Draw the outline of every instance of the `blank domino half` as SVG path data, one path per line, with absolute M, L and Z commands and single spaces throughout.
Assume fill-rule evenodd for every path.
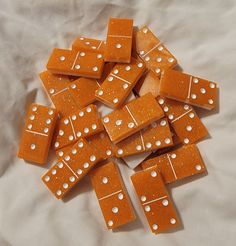
M 104 81 L 100 88 L 96 92 L 96 98 L 100 101 L 109 106 L 113 108 L 119 108 L 127 98 L 135 85 L 145 70 L 145 66 L 144 63 L 131 57 L 131 62 L 128 64 L 116 64 L 109 75 Z
M 94 149 L 91 147 L 85 139 L 80 139 L 73 147 L 70 152 L 67 152 L 65 157 L 59 159 L 57 163 L 50 168 L 42 177 L 42 180 L 47 187 L 56 197 L 56 198 L 60 199 L 80 181 L 94 166 L 97 163 L 101 160 L 100 156 L 95 155 Z
M 149 93 L 141 97 L 133 100 L 128 103 L 122 108 L 118 109 L 103 117 L 103 123 L 106 130 L 111 140 L 115 143 L 117 143 L 122 140 L 138 131 L 147 126 L 153 122 L 163 117 L 164 115 L 163 111 L 154 98 L 151 93 Z
M 55 48 L 52 52 L 48 61 L 47 65 L 47 69 L 51 72 L 57 74 L 69 75 L 86 77 L 91 78 L 100 78 L 102 75 L 103 68 L 104 64 L 103 55 L 95 52 L 86 51 L 80 50 L 82 51 L 61 49 Z
M 105 61 L 123 63 L 129 63 L 131 59 L 132 42 L 133 30 L 133 21 L 132 19 L 128 19 L 110 18 L 108 26 L 107 36 L 106 43 L 106 47 L 104 55 Z
M 208 135 L 208 132 L 206 128 L 202 122 L 199 118 L 195 111 L 190 105 L 170 99 L 161 97 L 158 97 L 157 100 L 159 104 L 162 108 L 165 114 L 168 118 L 171 126 L 172 126 L 180 141 L 185 144 L 191 144 L 196 142 L 202 139 Z
M 210 110 L 215 109 L 218 104 L 218 87 L 216 83 L 211 81 L 206 80 L 195 76 L 183 73 L 179 71 L 171 70 L 166 70 L 163 74 L 160 83 L 160 95 L 179 101 L 191 104 L 195 106 Z
M 108 163 L 95 169 L 90 172 L 90 178 L 98 200 L 101 209 L 108 229 L 114 229 L 122 225 L 129 223 L 137 218 L 136 217 L 129 197 L 124 184 L 117 165 L 112 162 Z
M 169 68 L 173 68 L 177 63 L 176 59 L 166 48 L 160 41 L 150 30 L 147 26 L 144 26 L 135 32 L 135 41 L 136 51 L 145 63 L 147 67 L 148 68 L 152 70 L 159 78 L 161 74 L 161 73 L 167 69 Z
M 92 104 L 82 109 L 77 111 L 70 115 L 61 119 L 56 128 L 55 139 L 55 141 L 54 146 L 56 150 L 71 144 L 75 142 L 80 138 L 83 137 L 87 137 L 91 136 L 100 132 L 104 129 L 100 119 L 99 114 L 95 105 Z
M 206 168 L 199 151 L 196 145 L 187 145 L 179 148 L 173 151 L 167 153 L 148 160 L 143 162 L 141 165 L 144 170 L 153 166 L 157 166 L 157 168 L 161 173 L 165 183 L 171 183 L 182 179 L 188 177 L 198 174 L 206 172 Z
M 162 178 L 161 174 L 156 166 L 143 171 L 138 172 L 131 176 L 131 179 L 139 201 L 140 201 L 141 205 L 146 217 L 150 227 L 153 233 L 157 234 L 158 233 L 165 232 L 169 230 L 174 229 L 180 225 L 180 221 L 176 212 L 172 201 L 165 186 L 164 182 Z
M 55 109 L 37 104 L 33 103 L 29 108 L 26 118 L 25 122 L 25 126 L 23 130 L 19 147 L 18 157 L 30 162 L 41 164 L 45 164 L 47 159 L 50 146 L 55 125 L 58 115 Z

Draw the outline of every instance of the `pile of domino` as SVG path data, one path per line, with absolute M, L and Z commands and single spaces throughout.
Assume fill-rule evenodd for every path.
M 39 74 L 43 86 L 52 103 L 52 107 L 41 105 L 34 103 L 29 107 L 19 147 L 18 156 L 28 162 L 42 165 L 47 162 L 49 149 L 53 149 L 56 154 L 56 163 L 42 176 L 42 180 L 45 185 L 57 199 L 62 199 L 72 188 L 76 186 L 85 175 L 89 175 L 108 229 L 113 229 L 136 220 L 136 216 L 130 199 L 116 163 L 118 157 L 132 161 L 132 166 L 136 171 L 131 177 L 131 181 L 152 233 L 158 233 L 176 229 L 181 223 L 167 188 L 168 184 L 190 177 L 206 173 L 206 166 L 195 143 L 208 136 L 208 131 L 196 113 L 194 107 L 212 110 L 218 106 L 218 87 L 216 83 L 173 69 L 177 64 L 177 60 L 150 30 L 146 25 L 140 28 L 133 27 L 133 19 L 110 18 L 108 28 L 106 41 L 87 38 L 80 36 L 73 42 L 71 49 L 61 49 L 55 48 L 50 55 L 45 71 Z

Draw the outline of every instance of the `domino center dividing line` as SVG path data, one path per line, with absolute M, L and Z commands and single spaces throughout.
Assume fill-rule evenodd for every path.
M 145 146 L 142 132 L 140 130 L 140 135 L 142 143 L 143 148 L 145 151 Z
M 63 158 L 62 161 L 70 170 L 78 179 L 79 177 L 78 176 L 72 169 L 69 165 L 70 164 L 66 163 L 66 162 Z
M 28 132 L 34 134 L 48 137 L 48 135 L 43 133 L 38 132 L 29 130 L 25 130 Z
M 118 191 L 112 193 L 103 197 L 98 199 L 98 200 L 102 200 L 110 197 L 121 192 L 122 192 L 122 190 L 118 190 Z
M 188 98 L 189 100 L 191 91 L 192 83 L 192 76 L 190 76 L 189 85 L 187 98 Z
M 178 117 L 171 121 L 171 123 L 172 123 L 180 119 L 187 114 L 193 110 L 194 109 L 191 109 L 189 110 Z
M 53 96 L 51 97 L 57 96 L 57 95 L 62 93 L 70 89 L 67 87 L 57 92 L 50 96 Z M 80 107 L 80 104 L 79 106 L 76 100 L 75 100 L 71 93 L 70 94 L 70 95 L 75 104 Z M 96 81 L 99 86 L 100 86 L 98 82 Z M 54 103 L 53 105 L 55 106 Z
M 76 136 L 74 126 L 72 122 L 71 117 L 69 117 L 69 119 L 73 133 L 75 139 L 78 137 Z
M 77 52 L 75 59 L 72 65 L 71 69 L 73 69 L 77 60 L 80 53 L 81 52 Z
M 103 42 L 104 41 L 100 41 L 99 46 L 98 44 L 97 50 L 100 48 Z
M 115 77 L 116 77 L 116 78 L 121 80 L 129 84 L 130 84 L 132 83 L 128 81 L 112 73 L 110 74 Z
M 152 48 L 143 55 L 140 56 L 143 57 L 143 58 L 155 49 L 160 45 L 161 45 L 161 42 L 158 43 Z
M 169 154 L 167 154 L 167 157 L 170 165 L 175 178 L 176 180 L 177 178 L 177 176 L 174 168 L 170 158 Z
M 138 127 L 138 124 L 130 110 L 127 105 L 125 107 L 133 120 Z
M 132 36 L 120 35 L 109 35 L 107 36 L 112 37 L 125 38 L 132 38 Z
M 52 97 L 57 95 L 69 89 L 67 88 L 65 88 L 53 94 Z
M 157 201 L 160 200 L 165 199 L 163 198 L 167 198 L 167 196 L 162 196 L 164 197 L 160 197 L 144 203 L 141 205 L 146 205 Z
M 97 84 L 99 88 L 100 86 L 100 85 L 97 79 L 96 81 L 96 85 Z
M 103 101 L 109 103 L 110 103 L 112 102 L 103 98 L 102 99 Z

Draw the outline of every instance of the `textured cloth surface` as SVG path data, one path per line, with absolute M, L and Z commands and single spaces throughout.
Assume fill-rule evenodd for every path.
M 151 0 L 83 1 L 67 0 L 39 1 L 0 0 L 0 72 L 1 76 L 0 89 L 0 197 L 0 246 L 24 246 L 28 245 L 45 246 L 84 245 L 88 246 L 149 245 L 175 246 L 222 245 L 227 246 L 236 245 L 236 99 L 235 95 L 236 85 L 235 81 L 236 75 L 235 63 L 236 53 L 236 1 L 213 1 L 173 1 L 169 0 L 157 1 Z M 87 177 L 70 193 L 65 202 L 58 201 L 49 193 L 40 180 L 40 177 L 50 165 L 43 167 L 27 164 L 16 157 L 17 146 L 26 108 L 33 101 L 49 105 L 49 101 L 42 89 L 38 75 L 44 68 L 51 50 L 55 47 L 67 48 L 78 34 L 90 37 L 104 38 L 106 34 L 106 26 L 109 16 L 134 18 L 136 25 L 147 24 L 166 45 L 178 60 L 184 71 L 215 81 L 219 81 L 220 89 L 220 106 L 218 112 L 199 111 L 212 136 L 198 144 L 208 169 L 208 175 L 178 186 L 170 187 L 170 191 L 182 220 L 184 227 L 178 231 L 154 236 L 149 230 L 130 183 L 129 175 L 134 172 L 121 163 L 120 168 L 139 218 L 135 222 L 123 227 L 115 232 L 107 231 L 96 198 Z

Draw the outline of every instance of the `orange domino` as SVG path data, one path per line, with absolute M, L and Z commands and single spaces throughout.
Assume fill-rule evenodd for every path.
M 68 50 L 55 48 L 52 53 L 48 61 L 47 65 L 47 69 L 51 72 L 56 74 L 60 74 L 78 76 L 86 77 L 91 78 L 100 78 L 102 74 L 104 64 L 103 55 L 95 52 L 84 51 L 80 50 L 81 51 L 73 50 Z
M 115 152 L 115 147 L 110 140 L 106 132 L 104 131 L 103 131 L 88 138 L 86 139 L 91 146 L 94 150 L 95 154 L 98 153 L 102 159 L 103 160 L 105 160 L 114 156 Z M 56 154 L 58 158 L 65 156 L 67 152 L 71 151 L 72 147 L 73 149 L 73 144 L 71 144 L 56 151 Z
M 76 80 L 70 85 L 69 90 L 74 100 L 78 105 L 79 108 L 82 108 L 94 102 L 95 102 L 95 91 L 99 88 L 99 84 L 96 80 L 87 78 L 80 78 Z
M 156 166 L 146 170 L 138 172 L 131 176 L 131 179 L 135 190 L 152 232 L 156 234 L 159 233 L 174 229 L 180 225 L 180 221 L 176 212 L 172 201 L 165 186 L 164 182 L 162 178 L 161 174 Z
M 100 119 L 99 115 L 97 111 L 97 107 L 94 105 L 89 105 L 87 107 L 75 112 L 67 117 L 62 118 L 57 126 L 57 128 L 55 136 L 55 141 L 54 146 L 56 150 L 68 145 L 69 145 L 77 141 L 79 138 L 84 137 L 88 137 L 100 132 L 103 130 L 103 126 Z
M 108 29 L 106 43 L 106 47 L 104 55 L 105 61 L 114 62 L 125 63 L 129 63 L 131 59 L 132 42 L 133 28 L 133 20 L 131 19 L 126 19 L 110 18 L 108 26 Z
M 161 120 L 154 122 L 149 126 L 134 134 L 120 142 L 116 144 L 117 149 L 116 156 L 118 157 L 122 157 L 130 155 L 137 154 L 144 152 L 151 151 L 171 146 L 173 145 L 172 136 L 172 134 L 169 127 L 168 120 L 165 118 L 161 119 Z
M 115 63 L 108 62 L 104 64 L 104 67 L 103 72 L 101 78 L 96 80 L 99 85 L 100 86 L 101 86 L 111 72 L 115 64 Z M 95 92 L 94 95 L 95 97 Z
M 206 168 L 199 151 L 196 145 L 192 144 L 194 145 L 189 145 L 181 147 L 173 151 L 167 153 L 145 161 L 141 165 L 143 169 L 145 169 L 150 167 L 157 166 L 157 168 L 161 173 L 165 183 L 171 183 L 182 179 L 188 177 L 198 174 L 206 172 Z
M 133 58 L 131 58 L 131 62 L 129 65 L 125 64 L 119 64 L 115 65 L 113 69 L 101 86 L 96 92 L 96 96 L 97 100 L 101 101 L 108 106 L 113 107 L 111 108 L 116 108 L 120 107 L 127 98 L 133 88 L 143 73 L 145 69 L 145 67 L 143 63 Z
M 173 68 L 177 63 L 177 61 L 175 57 L 171 54 L 161 42 L 150 30 L 147 26 L 144 26 L 135 32 L 135 41 L 136 51 L 146 64 L 147 68 L 151 69 L 154 73 L 160 77 L 162 71 L 163 71 L 169 68 Z
M 132 205 L 127 192 L 121 176 L 118 167 L 113 162 L 109 162 L 109 163 L 95 169 L 91 171 L 90 178 L 98 200 L 101 209 L 108 229 L 114 229 L 118 227 L 131 222 L 135 220 L 136 218 Z
M 105 49 L 105 42 L 101 40 L 94 39 L 78 36 L 74 42 L 73 41 L 72 48 L 74 50 L 84 50 L 98 52 L 103 54 Z
M 61 148 L 62 149 L 57 149 L 55 152 L 57 159 L 59 159 L 66 156 L 67 153 L 70 153 L 73 148 L 73 147 L 75 143 L 73 143 L 71 144 L 66 146 Z
M 122 108 L 118 109 L 103 117 L 103 123 L 106 130 L 111 140 L 115 143 L 117 143 L 122 140 L 126 138 L 145 127 L 149 125 L 153 122 L 163 117 L 164 115 L 163 111 L 154 98 L 151 93 L 149 93 L 141 97 L 133 100 L 128 103 Z
M 159 94 L 159 89 L 160 81 L 158 77 L 153 71 L 149 70 L 140 78 L 140 79 L 136 84 L 134 88 L 134 91 L 140 96 L 142 96 L 150 92 L 155 97 L 157 97 Z
M 194 110 L 190 105 L 169 99 L 161 97 L 158 97 L 157 100 L 159 104 L 163 109 L 163 110 L 168 118 L 170 123 L 177 135 L 181 142 L 185 144 L 191 144 L 196 142 L 202 139 L 208 135 L 208 132 L 206 128 Z
M 115 154 L 116 148 L 112 142 L 111 141 L 106 131 L 103 131 L 99 133 L 88 138 L 87 139 L 87 140 L 89 143 L 94 149 L 95 153 L 98 152 L 102 158 L 104 160 L 113 157 Z
M 23 131 L 19 147 L 18 157 L 30 162 L 41 164 L 45 164 L 47 160 L 49 150 L 50 146 L 55 125 L 58 115 L 55 109 L 37 104 L 33 103 L 30 107 L 27 114 Z
M 86 140 L 80 139 L 73 147 L 70 152 L 67 152 L 66 157 L 62 158 L 54 165 L 42 176 L 42 180 L 47 187 L 56 197 L 56 198 L 60 199 L 80 181 L 94 166 L 97 163 L 101 160 L 100 156 L 95 155 L 93 148 L 88 144 Z
M 216 83 L 187 74 L 177 71 L 169 70 L 164 72 L 161 79 L 160 88 L 160 95 L 179 101 L 188 103 L 205 109 L 212 110 L 217 106 L 218 102 L 218 87 Z
M 40 73 L 40 77 L 44 88 L 56 108 L 62 117 L 64 117 L 69 114 L 94 102 L 95 98 L 94 92 L 100 87 L 96 80 L 92 79 L 84 78 L 80 78 L 71 82 L 68 76 L 62 76 L 53 74 L 47 71 L 44 72 Z

